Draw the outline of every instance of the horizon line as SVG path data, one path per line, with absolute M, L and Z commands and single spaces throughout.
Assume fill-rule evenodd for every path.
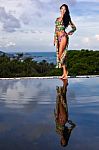
M 1 52 L 8 53 L 14 52 L 15 53 L 24 53 L 29 52 L 27 53 L 33 52 L 37 52 L 38 53 L 43 52 L 41 53 L 47 52 L 45 53 L 50 52 L 57 52 L 55 51 L 7 51 L 9 52 L 0 50 Z M 93 49 L 89 49 L 85 48 L 87 49 L 81 48 L 83 49 L 69 49 L 66 51 L 73 51 L 71 50 L 79 51 L 83 50 L 94 51 L 99 51 L 99 49 L 95 50 Z

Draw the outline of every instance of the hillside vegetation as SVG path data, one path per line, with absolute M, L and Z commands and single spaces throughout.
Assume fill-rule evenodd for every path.
M 55 68 L 55 64 L 51 63 L 46 62 L 48 61 L 43 60 L 42 62 L 38 62 L 34 61 L 30 58 L 26 58 L 25 60 L 21 61 L 18 59 L 14 59 L 12 60 L 7 56 L 3 54 L 3 55 L 0 56 L 0 77 L 4 78 L 5 77 L 20 77 L 25 76 L 23 77 L 40 76 L 55 76 L 62 75 L 62 69 L 57 69 Z M 79 51 L 75 50 L 70 50 L 69 52 L 68 50 L 67 61 L 67 65 L 69 73 L 70 76 L 83 75 L 99 75 L 99 51 L 95 51 L 83 50 Z

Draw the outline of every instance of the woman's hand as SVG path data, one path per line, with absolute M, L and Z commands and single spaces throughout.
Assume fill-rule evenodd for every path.
M 60 57 L 58 53 L 58 59 L 60 62 Z
M 72 35 L 74 33 L 72 32 L 68 32 L 67 35 Z
M 61 54 L 58 54 L 58 58 L 60 61 L 61 55 Z

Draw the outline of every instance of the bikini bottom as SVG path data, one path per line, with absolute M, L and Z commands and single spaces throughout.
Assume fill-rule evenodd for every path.
M 63 37 L 67 35 L 67 33 L 63 33 L 62 35 L 58 37 L 58 39 L 59 43 L 60 43 Z

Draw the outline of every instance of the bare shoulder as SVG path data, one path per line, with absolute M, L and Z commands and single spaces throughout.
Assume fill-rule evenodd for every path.
M 56 19 L 57 21 L 61 21 L 61 17 L 57 17 Z

